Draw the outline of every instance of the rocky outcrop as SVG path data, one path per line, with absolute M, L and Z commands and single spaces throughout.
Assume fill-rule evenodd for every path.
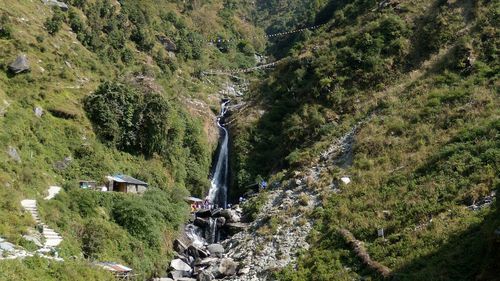
M 239 266 L 239 263 L 230 258 L 226 257 L 226 251 L 223 245 L 218 242 L 221 237 L 226 237 L 229 232 L 228 224 L 241 224 L 242 211 L 238 206 L 234 206 L 233 209 L 216 209 L 210 210 L 206 209 L 197 211 L 192 220 L 192 224 L 186 226 L 184 239 L 179 239 L 174 241 L 174 248 L 177 253 L 176 259 L 172 260 L 169 270 L 168 276 L 174 280 L 190 280 L 195 277 L 199 280 L 214 280 L 237 274 Z
M 313 209 L 318 203 L 317 195 L 303 184 L 294 188 L 287 189 L 280 189 L 269 191 L 267 201 L 262 208 L 254 222 L 250 223 L 245 230 L 236 234 L 222 243 L 225 247 L 227 252 L 226 257 L 231 258 L 240 264 L 237 274 L 223 280 L 247 281 L 270 280 L 273 272 L 295 262 L 299 251 L 306 250 L 310 247 L 306 239 L 312 227 L 312 223 L 304 214 Z M 299 207 L 297 203 L 300 197 L 307 197 L 307 204 Z M 277 219 L 277 223 L 272 221 Z

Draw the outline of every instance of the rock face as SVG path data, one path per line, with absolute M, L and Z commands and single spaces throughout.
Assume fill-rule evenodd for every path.
M 16 60 L 9 65 L 9 69 L 12 73 L 17 74 L 31 70 L 30 69 L 30 67 L 29 62 L 26 55 L 25 56 L 24 54 L 17 57 Z

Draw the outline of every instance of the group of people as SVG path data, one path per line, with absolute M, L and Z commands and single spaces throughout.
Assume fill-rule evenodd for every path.
M 201 209 L 208 210 L 217 209 L 219 206 L 217 204 L 213 204 L 207 197 L 203 202 L 199 201 L 200 202 L 193 202 L 191 205 L 191 211 L 194 212 Z
M 213 204 L 209 199 L 207 196 L 203 201 L 199 201 L 193 202 L 191 204 L 191 212 L 195 212 L 201 209 L 208 210 L 216 209 L 220 207 L 216 204 Z M 268 183 L 264 180 L 261 181 L 261 182 L 257 184 L 259 187 L 260 192 L 264 190 L 268 187 Z M 239 197 L 239 203 L 242 203 L 247 200 L 243 197 Z M 227 208 L 231 208 L 231 204 L 228 204 Z M 276 183 L 272 186 L 280 184 Z

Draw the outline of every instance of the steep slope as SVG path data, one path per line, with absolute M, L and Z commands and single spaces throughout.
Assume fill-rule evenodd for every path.
M 38 247 L 24 238 L 38 224 L 21 207 L 21 199 L 42 199 L 49 185 L 62 185 L 64 190 L 49 202 L 38 200 L 38 211 L 43 222 L 64 238 L 57 250 L 64 264 L 35 257 L 22 260 L 0 261 L 0 280 L 22 279 L 55 280 L 104 280 L 111 277 L 90 265 L 95 261 L 113 261 L 129 265 L 140 278 L 148 278 L 164 271 L 171 255 L 171 243 L 186 218 L 187 208 L 182 198 L 190 193 L 201 196 L 207 191 L 211 157 L 217 141 L 217 128 L 212 124 L 219 101 L 219 85 L 225 78 L 211 78 L 211 84 L 202 81 L 200 73 L 204 69 L 254 66 L 253 50 L 264 46 L 258 39 L 251 42 L 252 36 L 260 31 L 240 20 L 237 13 L 243 5 L 233 7 L 224 1 L 205 3 L 178 1 L 67 1 L 69 10 L 48 7 L 42 0 L 23 1 L 5 0 L 0 5 L 0 169 L 0 238 L 32 251 Z M 148 182 L 150 189 L 143 197 L 78 190 L 78 180 L 94 180 L 102 185 L 105 175 L 124 173 Z M 25 54 L 30 70 L 18 73 L 10 68 L 11 63 Z M 214 39 L 240 37 L 244 41 L 217 45 L 209 42 Z
M 328 24 L 317 31 L 304 34 L 280 56 L 287 57 L 263 82 L 254 86 L 251 101 L 255 106 L 240 114 L 233 129 L 235 136 L 233 165 L 236 197 L 246 192 L 245 188 L 265 178 L 288 187 L 289 183 L 308 175 L 311 167 L 324 166 L 318 179 L 310 178 L 306 187 L 315 189 L 321 199 L 321 206 L 312 215 L 314 228 L 309 235 L 310 249 L 300 257 L 298 264 L 276 275 L 280 280 L 347 280 L 363 278 L 383 279 L 371 264 L 366 264 L 366 255 L 352 249 L 349 245 L 362 243 L 371 260 L 388 267 L 398 280 L 420 280 L 432 276 L 439 280 L 498 280 L 498 206 L 491 203 L 499 184 L 498 93 L 498 1 L 333 1 L 317 15 L 328 16 Z M 337 144 L 336 140 L 352 130 L 352 152 L 338 156 L 329 146 Z M 269 238 L 278 245 L 280 239 L 270 234 Z M 345 230 L 349 231 L 358 242 L 353 242 Z M 349 177 L 350 184 L 343 184 L 343 177 Z M 385 235 L 378 237 L 377 232 L 382 229 Z M 290 221 L 283 211 L 284 221 Z

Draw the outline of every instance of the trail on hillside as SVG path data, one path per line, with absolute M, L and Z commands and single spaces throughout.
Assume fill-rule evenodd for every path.
M 17 247 L 10 243 L 4 241 L 0 237 L 0 242 L 7 246 L 8 251 L 4 250 L 0 251 L 0 259 L 23 259 L 27 257 L 31 257 L 36 255 L 44 258 L 59 261 L 63 261 L 63 259 L 59 257 L 56 248 L 63 240 L 62 236 L 43 222 L 40 218 L 37 205 L 37 200 L 31 199 L 25 199 L 20 202 L 22 207 L 31 215 L 36 224 L 37 228 L 29 230 L 29 234 L 25 234 L 23 238 L 34 243 L 39 249 L 35 251 L 29 251 L 21 247 Z M 43 200 L 51 200 L 61 191 L 61 187 L 55 186 L 50 186 L 48 190 L 48 195 Z

